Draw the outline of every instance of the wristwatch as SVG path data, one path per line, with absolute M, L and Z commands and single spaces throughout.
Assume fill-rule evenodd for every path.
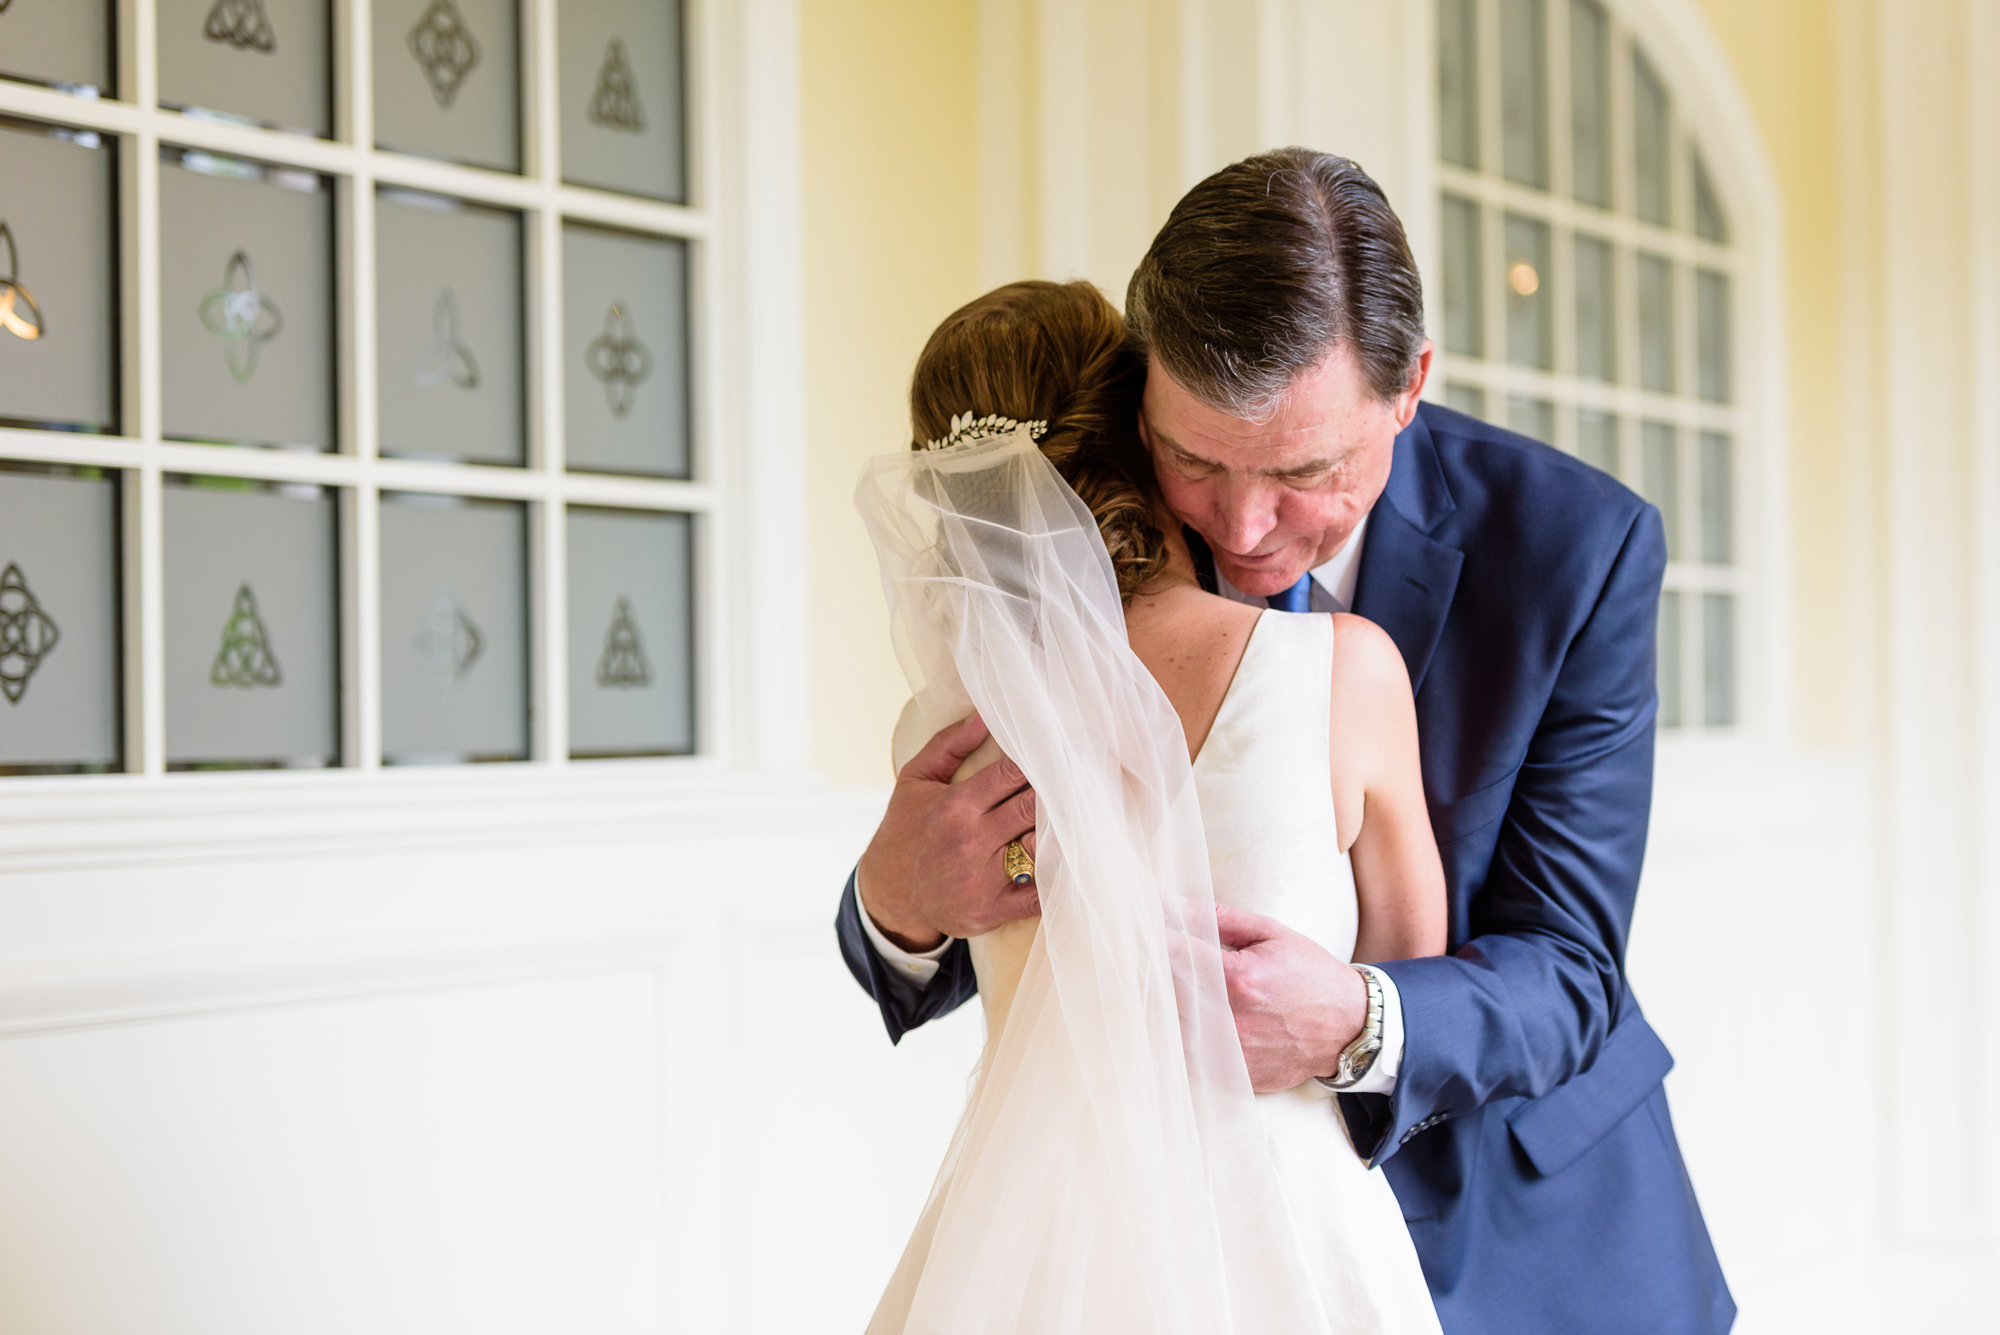
M 1365 1021 L 1359 1034 L 1340 1054 L 1335 1073 L 1329 1078 L 1323 1078 L 1323 1083 L 1336 1090 L 1350 1089 L 1367 1075 L 1382 1051 L 1383 1041 L 1384 991 L 1379 973 L 1369 965 L 1354 965 L 1364 978 L 1367 994 L 1367 1009 Z

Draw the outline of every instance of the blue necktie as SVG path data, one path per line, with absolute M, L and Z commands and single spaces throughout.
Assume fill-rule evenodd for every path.
M 1267 606 L 1275 610 L 1298 613 L 1306 613 L 1311 611 L 1310 599 L 1311 575 L 1309 571 L 1289 588 L 1266 598 Z

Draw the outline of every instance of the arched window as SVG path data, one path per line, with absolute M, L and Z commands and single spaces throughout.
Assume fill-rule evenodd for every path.
M 1742 431 L 1732 305 L 1740 261 L 1726 208 L 1662 71 L 1617 16 L 1596 0 L 1436 0 L 1442 310 L 1438 383 L 1445 403 L 1557 446 L 1618 477 L 1661 508 L 1670 558 L 1660 610 L 1660 724 L 1667 729 L 1719 729 L 1736 725 L 1740 714 L 1739 620 L 1742 590 L 1736 497 Z

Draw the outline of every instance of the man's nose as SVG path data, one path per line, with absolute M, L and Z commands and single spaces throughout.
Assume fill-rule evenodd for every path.
M 1218 535 L 1228 550 L 1241 555 L 1251 555 L 1277 525 L 1278 507 L 1272 489 L 1259 480 L 1225 480 L 1218 493 Z

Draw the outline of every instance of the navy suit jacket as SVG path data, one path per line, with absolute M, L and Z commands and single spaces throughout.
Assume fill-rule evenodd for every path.
M 1426 795 L 1449 889 L 1449 954 L 1385 965 L 1401 995 L 1407 1039 L 1394 1095 L 1341 1098 L 1355 1145 L 1387 1174 L 1402 1205 L 1446 1332 L 1456 1335 L 1618 1331 L 1623 1335 L 1709 1335 L 1729 1329 L 1735 1312 L 1678 1150 L 1661 1082 L 1673 1062 L 1626 985 L 1623 960 L 1647 833 L 1653 768 L 1656 615 L 1666 550 L 1659 513 L 1605 474 L 1531 440 L 1427 403 L 1397 440 L 1390 479 L 1366 529 L 1353 611 L 1381 625 L 1402 651 L 1415 693 Z M 968 999 L 976 989 L 967 949 L 956 942 L 926 990 L 893 975 L 864 939 L 851 878 L 836 923 L 845 961 L 878 1003 L 892 1038 Z

